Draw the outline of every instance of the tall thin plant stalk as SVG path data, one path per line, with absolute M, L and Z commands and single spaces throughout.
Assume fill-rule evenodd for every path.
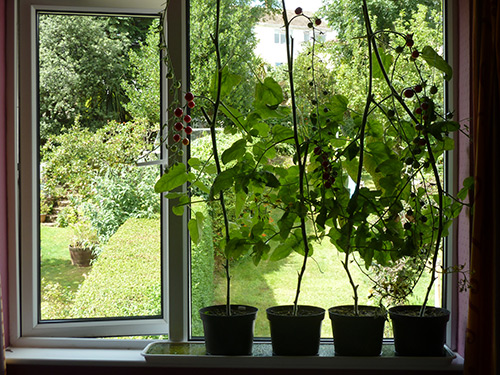
M 289 21 L 286 9 L 285 0 L 282 0 L 283 16 L 285 27 L 288 76 L 289 80 L 291 99 L 292 118 L 295 150 L 297 157 L 297 163 L 299 170 L 299 203 L 301 207 L 306 207 L 304 180 L 305 182 L 305 167 L 307 163 L 307 146 L 304 152 L 304 158 L 302 161 L 301 152 L 301 144 L 299 136 L 297 108 L 294 84 L 293 63 L 293 40 L 290 35 Z M 293 304 L 293 314 L 298 315 L 298 303 L 303 277 L 305 273 L 310 250 L 308 239 L 305 215 L 300 215 L 300 227 L 304 245 L 304 257 L 301 268 L 298 274 L 297 284 L 295 298 Z
M 213 106 L 213 113 L 211 118 L 203 108 L 201 109 L 205 118 L 209 124 L 214 160 L 216 166 L 217 176 L 222 173 L 216 135 L 216 127 L 218 116 L 219 108 L 221 104 L 222 72 L 223 68 L 219 42 L 220 40 L 220 32 L 221 0 L 216 0 L 216 16 L 215 29 L 214 33 L 211 37 L 215 48 L 216 54 L 217 83 L 216 96 Z M 226 315 L 231 316 L 231 311 L 230 303 L 231 299 L 231 288 L 230 261 L 228 255 L 225 259 L 224 267 L 226 279 Z M 219 200 L 221 207 L 223 216 L 225 231 L 225 243 L 228 244 L 230 240 L 229 222 L 223 190 L 221 190 L 219 194 Z

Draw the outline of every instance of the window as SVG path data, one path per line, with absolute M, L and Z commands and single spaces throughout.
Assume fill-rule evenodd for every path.
M 121 2 L 118 9 L 113 1 L 98 2 L 88 1 L 73 7 L 72 2 L 56 0 L 49 5 L 22 0 L 19 10 L 22 30 L 19 40 L 21 64 L 19 74 L 20 106 L 27 109 L 19 115 L 19 165 L 22 187 L 19 191 L 19 224 L 20 304 L 22 308 L 19 334 L 24 338 L 46 336 L 95 337 L 134 335 L 175 335 L 175 329 L 169 331 L 169 316 L 183 308 L 183 292 L 168 294 L 165 284 L 184 275 L 167 272 L 167 263 L 184 262 L 184 258 L 169 259 L 169 235 L 161 235 L 160 228 L 176 225 L 176 218 L 169 219 L 167 205 L 151 190 L 159 172 L 159 159 L 166 152 L 159 147 L 161 115 L 168 101 L 166 83 L 160 83 L 161 58 L 157 50 L 160 35 L 156 32 L 163 3 L 156 1 L 141 2 L 139 9 L 134 2 Z M 113 246 L 109 238 L 117 231 L 117 224 L 129 221 L 131 231 L 115 244 L 121 262 L 103 268 L 116 273 L 109 279 L 102 278 L 99 290 L 82 291 L 92 267 L 81 267 L 69 263 L 69 245 L 75 235 L 83 235 L 84 243 L 93 249 L 94 256 L 103 249 L 94 240 Z M 154 97 L 148 99 L 151 109 L 140 103 L 146 92 Z M 147 295 L 154 303 L 132 302 Z M 173 6 L 171 13 L 183 14 L 184 8 Z M 132 308 L 122 307 L 114 311 L 118 300 Z M 101 295 L 103 311 L 95 299 L 96 293 Z M 125 245 L 135 238 L 136 243 L 131 247 Z M 149 248 L 147 254 L 140 251 L 141 246 Z M 178 298 L 171 308 L 169 298 Z M 92 296 L 93 303 L 86 301 L 85 295 Z M 56 220 L 57 227 L 47 221 Z
M 21 52 L 20 85 L 20 135 L 19 163 L 20 171 L 19 207 L 21 212 L 19 220 L 20 255 L 18 260 L 21 267 L 20 282 L 21 286 L 20 301 L 22 314 L 19 321 L 22 338 L 46 336 L 65 337 L 85 337 L 165 335 L 174 340 L 184 340 L 202 335 L 197 320 L 196 310 L 190 308 L 194 303 L 189 299 L 198 298 L 200 294 L 195 288 L 192 276 L 196 269 L 193 265 L 194 257 L 185 250 L 189 249 L 185 217 L 180 218 L 172 214 L 167 201 L 162 200 L 161 217 L 157 223 L 162 229 L 162 234 L 157 234 L 158 247 L 156 252 L 161 260 L 155 272 L 161 282 L 153 293 L 160 301 L 158 309 L 151 311 L 132 312 L 128 315 L 117 314 L 108 316 L 98 313 L 84 316 L 79 314 L 82 310 L 77 310 L 64 317 L 45 315 L 43 300 L 48 297 L 55 284 L 48 285 L 45 270 L 37 261 L 43 255 L 44 239 L 40 230 L 39 215 L 46 208 L 40 204 L 47 187 L 45 178 L 48 167 L 39 160 L 40 148 L 47 144 L 35 141 L 40 139 L 39 126 L 44 120 L 42 97 L 33 94 L 43 92 L 45 80 L 42 76 L 43 64 L 42 42 L 43 30 L 48 20 L 88 19 L 103 20 L 113 20 L 116 27 L 118 20 L 152 20 L 163 6 L 162 2 L 150 0 L 141 3 L 142 9 L 137 9 L 133 2 L 122 2 L 118 10 L 111 0 L 100 2 L 89 0 L 77 7 L 69 5 L 70 1 L 54 0 L 51 5 L 38 5 L 36 1 L 22 0 L 20 8 L 21 32 L 19 43 Z M 172 55 L 177 75 L 186 76 L 186 45 L 184 37 L 186 8 L 183 1 L 171 2 L 169 16 L 169 50 L 178 52 Z M 162 95 L 160 113 L 164 113 L 168 103 L 168 86 L 163 82 L 159 89 Z M 274 32 L 274 44 L 285 44 L 285 33 L 277 28 Z M 145 166 L 136 170 L 157 169 L 154 159 L 141 160 Z M 154 144 L 156 133 L 142 151 L 152 151 L 146 147 Z M 118 185 L 110 171 L 108 183 Z M 261 326 L 261 336 L 266 336 L 264 322 Z M 89 212 L 96 212 L 100 199 Z M 271 294 L 278 295 L 282 292 L 265 290 Z M 93 103 L 85 102 L 82 107 L 91 107 Z M 304 32 L 304 40 L 309 39 L 309 32 Z M 165 155 L 163 150 L 157 155 L 160 159 Z M 41 237 L 42 253 L 38 252 Z M 324 271 L 320 266 L 315 271 L 319 273 Z M 271 268 L 267 276 L 273 274 Z M 329 326 L 326 320 L 323 326 Z M 159 76 L 164 77 L 166 72 Z
M 277 44 L 284 44 L 286 39 L 285 32 L 279 29 L 276 29 L 274 33 L 274 43 Z

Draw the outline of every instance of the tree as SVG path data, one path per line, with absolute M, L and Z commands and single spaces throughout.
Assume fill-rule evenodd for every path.
M 441 11 L 442 0 L 402 0 L 398 1 L 390 0 L 369 0 L 367 3 L 371 15 L 374 20 L 373 30 L 396 30 L 396 21 L 401 20 L 405 23 L 409 23 L 416 14 L 423 11 L 418 5 L 425 5 L 426 16 L 429 16 L 432 11 Z M 351 38 L 364 35 L 363 13 L 362 12 L 361 2 L 349 0 L 330 0 L 321 8 L 321 15 L 325 17 L 331 27 L 337 31 L 339 39 L 345 41 Z M 435 28 L 438 26 L 432 23 L 431 27 Z
M 253 32 L 253 28 L 260 18 L 267 12 L 275 9 L 276 1 L 262 0 L 257 3 L 251 0 L 230 0 L 221 2 L 220 51 L 222 56 L 229 56 L 231 58 L 222 62 L 231 71 L 246 72 L 246 76 L 242 77 L 241 82 L 232 92 L 229 104 L 241 103 L 250 104 L 251 99 L 248 93 L 253 91 L 256 81 L 255 74 L 260 63 L 256 59 L 254 52 L 257 41 Z M 202 96 L 207 94 L 212 80 L 212 74 L 215 63 L 214 45 L 209 37 L 214 33 L 212 27 L 215 23 L 215 14 L 213 2 L 205 0 L 192 0 L 190 10 L 191 39 L 190 44 L 190 59 L 191 91 L 197 95 Z
M 39 17 L 39 78 L 40 134 L 43 143 L 51 135 L 60 133 L 63 128 L 71 127 L 76 118 L 85 127 L 92 129 L 100 128 L 107 120 L 125 121 L 127 116 L 123 105 L 127 100 L 121 87 L 121 80 L 128 75 L 128 50 L 140 42 L 140 30 L 145 28 L 140 23 L 150 24 L 152 19 L 145 18 L 131 21 L 129 17 L 114 17 L 44 14 Z M 130 33 L 126 30 L 130 27 Z
M 349 93 L 350 108 L 361 113 L 365 99 L 364 94 L 367 85 L 366 64 L 366 40 L 360 3 L 343 0 L 333 0 L 322 7 L 321 14 L 329 21 L 329 25 L 338 33 L 336 40 L 323 43 L 317 43 L 312 51 L 312 46 L 304 51 L 297 59 L 295 63 L 295 68 L 297 80 L 296 87 L 300 99 L 306 98 L 310 102 L 318 99 L 316 94 L 321 98 L 323 91 L 321 85 L 328 87 L 332 92 L 326 94 L 344 94 Z M 372 14 L 372 19 L 376 20 L 377 30 L 396 30 L 416 35 L 414 49 L 417 50 L 428 44 L 436 50 L 440 50 L 443 44 L 441 2 L 432 0 L 405 0 L 400 3 L 385 0 L 380 2 L 369 3 L 369 8 Z M 392 62 L 390 55 L 397 56 L 395 49 L 401 45 L 401 38 L 394 34 L 394 38 L 389 37 L 379 41 L 379 46 L 384 57 L 388 68 Z M 421 82 L 421 78 L 412 73 L 407 73 L 404 78 L 404 82 L 412 82 L 416 85 L 442 86 L 441 74 L 435 73 L 435 81 Z M 419 64 L 424 73 L 429 71 L 428 67 L 420 61 L 409 60 L 397 64 L 408 64 L 407 72 L 412 72 L 411 64 Z M 380 76 L 376 76 L 375 83 L 377 92 L 389 95 Z M 313 92 L 309 84 L 313 78 L 313 74 L 319 81 L 320 89 L 317 93 Z M 313 53 L 317 57 L 314 66 L 311 64 Z M 394 79 L 402 81 L 404 77 L 394 77 Z M 308 112 L 303 114 L 308 117 Z M 356 87 L 360 90 L 352 90 Z
M 160 124 L 160 57 L 158 48 L 159 40 L 158 20 L 154 21 L 149 30 L 145 41 L 139 43 L 139 48 L 130 50 L 129 57 L 131 66 L 130 70 L 131 80 L 122 80 L 122 86 L 129 101 L 125 107 L 134 120 L 145 120 L 152 124 Z

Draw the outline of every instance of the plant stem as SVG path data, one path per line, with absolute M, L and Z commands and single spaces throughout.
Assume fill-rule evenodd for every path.
M 360 189 L 364 159 L 365 133 L 371 102 L 372 104 L 372 68 L 373 66 L 370 40 L 371 36 L 368 23 L 366 22 L 369 53 L 369 69 L 368 92 L 361 125 L 360 128 L 359 143 L 359 160 L 355 188 L 349 203 L 353 212 L 350 212 L 348 220 L 347 247 L 345 250 L 345 258 L 342 264 L 348 276 L 349 281 L 353 291 L 354 309 L 355 315 L 359 315 L 359 298 L 357 290 L 359 286 L 355 283 L 349 268 L 349 259 L 351 251 L 351 238 L 353 230 L 353 217 L 356 211 Z M 364 0 L 363 9 L 366 19 L 367 12 L 366 3 Z
M 216 16 L 215 33 L 213 37 L 212 37 L 216 53 L 216 57 L 217 79 L 218 81 L 216 95 L 216 99 L 214 103 L 213 116 L 210 122 L 210 129 L 212 145 L 214 156 L 214 160 L 216 165 L 217 175 L 219 175 L 222 171 L 218 152 L 216 134 L 216 126 L 219 107 L 221 103 L 222 70 L 221 56 L 219 42 L 220 10 L 220 6 L 221 0 L 217 0 L 216 5 Z M 225 205 L 224 194 L 222 190 L 219 194 L 219 198 L 223 216 L 225 229 L 226 245 L 229 243 L 230 238 L 229 227 L 229 223 L 226 206 Z M 230 283 L 229 260 L 227 256 L 226 257 L 224 268 L 225 269 L 227 289 L 226 296 L 226 315 L 231 315 L 230 300 Z
M 299 202 L 302 207 L 305 205 L 304 189 L 305 167 L 307 158 L 301 159 L 301 146 L 299 138 L 297 112 L 293 73 L 293 43 L 291 42 L 288 18 L 286 11 L 285 0 L 282 0 L 283 16 L 285 26 L 286 42 L 288 70 L 292 108 L 292 115 L 295 147 L 297 155 L 297 160 L 299 171 Z M 305 272 L 310 249 L 309 247 L 305 217 L 301 215 L 300 220 L 301 233 L 304 243 L 304 258 L 301 269 L 298 275 L 297 285 L 295 298 L 293 304 L 293 314 L 297 316 L 298 310 L 298 301 L 303 277 Z
M 438 169 L 437 168 L 436 161 L 431 145 L 428 135 L 426 134 L 424 137 L 426 141 L 426 145 L 428 150 L 429 156 L 429 161 L 432 167 L 435 179 L 438 192 L 438 228 L 436 242 L 434 252 L 432 259 L 432 264 L 431 277 L 420 312 L 420 316 L 424 316 L 430 293 L 433 287 L 436 277 L 436 272 L 437 262 L 439 254 L 439 249 L 441 244 L 443 227 L 443 197 L 444 193 L 441 182 Z

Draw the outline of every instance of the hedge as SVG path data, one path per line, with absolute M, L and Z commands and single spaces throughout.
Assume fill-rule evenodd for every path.
M 134 316 L 152 316 L 161 314 L 161 272 L 160 235 L 160 220 L 134 218 L 126 221 L 111 238 L 94 264 L 91 271 L 77 292 L 73 306 L 73 310 L 70 316 L 77 318 L 123 317 Z

